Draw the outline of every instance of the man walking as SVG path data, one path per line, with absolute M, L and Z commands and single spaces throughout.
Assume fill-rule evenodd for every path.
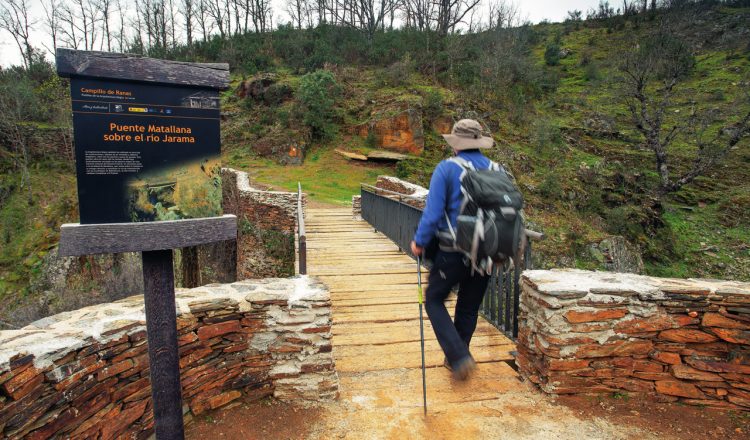
M 457 380 L 466 380 L 477 366 L 469 351 L 469 345 L 477 324 L 478 313 L 490 276 L 472 270 L 471 265 L 461 252 L 454 250 L 451 246 L 441 243 L 429 275 L 426 293 L 426 309 L 437 339 L 445 355 L 445 363 Z M 421 255 L 432 240 L 436 239 L 438 232 L 455 230 L 463 196 L 461 191 L 460 178 L 463 168 L 455 162 L 443 159 L 434 170 L 430 184 L 425 208 L 411 246 L 413 255 Z M 492 162 L 481 153 L 480 149 L 490 149 L 494 144 L 493 138 L 483 135 L 481 126 L 476 120 L 464 119 L 454 125 L 451 133 L 443 136 L 452 149 L 455 155 L 470 163 L 478 170 L 488 169 Z M 457 283 L 459 288 L 453 323 L 444 303 L 451 290 Z

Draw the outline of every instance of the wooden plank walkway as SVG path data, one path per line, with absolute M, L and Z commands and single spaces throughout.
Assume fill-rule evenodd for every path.
M 421 365 L 417 295 L 416 265 L 412 259 L 399 251 L 396 245 L 365 222 L 353 220 L 350 209 L 308 209 L 306 219 L 308 259 L 308 274 L 319 277 L 330 289 L 332 302 L 333 336 L 333 351 L 341 382 L 341 403 L 353 405 L 358 412 L 373 412 L 374 420 L 381 420 L 384 412 L 396 418 L 409 414 L 421 414 Z M 444 408 L 448 405 L 459 414 L 463 411 L 460 407 L 499 398 L 505 393 L 519 391 L 522 386 L 515 372 L 507 362 L 513 359 L 514 344 L 481 317 L 472 345 L 472 352 L 479 365 L 477 374 L 469 381 L 470 386 L 452 381 L 449 371 L 442 367 L 443 354 L 435 338 L 430 322 L 424 314 L 428 392 L 428 405 L 432 408 Z M 428 279 L 425 271 L 422 279 Z

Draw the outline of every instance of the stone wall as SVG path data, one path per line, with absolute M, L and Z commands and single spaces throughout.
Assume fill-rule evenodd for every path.
M 705 406 L 750 409 L 750 283 L 724 281 L 661 279 L 630 274 L 566 270 L 524 271 L 520 307 L 517 363 L 522 374 L 550 394 L 617 392 L 643 393 L 661 401 L 675 401 Z
M 403 198 L 404 202 L 418 208 L 423 209 L 425 205 L 428 192 L 426 188 L 395 177 L 382 175 L 377 177 L 376 188 L 378 188 L 393 192 L 411 196 L 408 198 Z M 391 194 L 385 193 L 381 193 L 386 196 L 390 196 Z
M 113 438 L 118 437 L 145 438 L 154 432 L 144 309 L 141 295 L 115 302 L 89 307 L 48 317 L 21 329 L 0 332 L 0 430 L 3 438 Z M 338 381 L 331 352 L 330 300 L 327 289 L 313 278 L 256 280 L 178 291 L 176 300 L 182 391 L 187 419 L 239 399 L 249 400 L 271 395 L 284 400 L 327 400 L 337 397 Z
M 361 198 L 361 195 L 353 195 L 352 198 L 352 213 L 354 218 L 360 220 L 362 219 Z
M 236 254 L 236 279 L 260 278 L 279 276 L 288 276 L 294 274 L 295 254 L 295 237 L 297 222 L 297 192 L 264 191 L 252 187 L 247 173 L 224 167 L 222 171 L 223 190 L 224 194 L 223 201 L 224 213 L 235 214 L 238 218 L 238 236 Z M 306 203 L 306 197 L 303 193 L 303 210 Z

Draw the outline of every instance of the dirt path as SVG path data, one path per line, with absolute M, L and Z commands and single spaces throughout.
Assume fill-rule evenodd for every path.
M 421 365 L 415 267 L 411 259 L 398 251 L 395 245 L 364 222 L 352 220 L 350 209 L 323 209 L 309 207 L 307 216 L 308 236 L 308 272 L 319 277 L 330 287 L 333 310 L 333 350 L 340 379 L 340 400 L 315 407 L 302 407 L 266 401 L 223 410 L 198 420 L 188 428 L 188 439 L 224 438 L 229 439 L 460 439 L 641 439 L 746 438 L 750 423 L 750 416 L 636 400 L 621 396 L 572 396 L 555 399 L 522 382 L 508 363 L 512 358 L 513 344 L 486 321 L 480 320 L 472 350 L 479 363 L 477 374 L 465 383 L 453 382 L 447 369 L 440 366 L 443 358 L 427 319 L 425 322 L 428 402 L 428 416 L 422 415 Z

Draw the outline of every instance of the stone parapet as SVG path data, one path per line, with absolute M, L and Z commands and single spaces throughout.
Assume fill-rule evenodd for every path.
M 374 187 L 392 192 L 409 196 L 408 198 L 402 198 L 403 202 L 418 208 L 423 209 L 426 203 L 426 199 L 428 194 L 428 189 L 404 180 L 395 177 L 382 175 L 377 177 L 376 186 Z M 395 197 L 395 195 L 384 192 L 380 194 L 389 197 Z
M 134 296 L 112 303 L 97 305 L 44 318 L 21 329 L 0 332 L 0 430 L 3 438 L 85 438 L 146 437 L 154 431 L 143 296 Z M 207 286 L 177 292 L 176 301 L 182 392 L 187 417 L 220 407 L 238 399 L 255 399 L 272 394 L 282 400 L 322 401 L 337 398 L 338 380 L 331 351 L 330 297 L 327 289 L 314 278 L 298 277 L 290 279 L 268 279 Z
M 647 394 L 661 401 L 680 401 L 687 404 L 750 410 L 750 283 L 689 279 L 662 279 L 630 274 L 565 270 L 523 272 L 520 308 L 517 363 L 522 374 L 546 392 L 558 394 L 575 393 L 626 392 Z
M 361 201 L 361 195 L 353 195 L 352 198 L 352 213 L 354 218 L 357 219 L 361 220 L 362 216 Z
M 224 214 L 235 214 L 238 218 L 238 236 L 236 254 L 236 279 L 260 278 L 290 275 L 294 273 L 295 253 L 294 241 L 297 224 L 297 192 L 269 191 L 257 189 L 251 186 L 248 173 L 228 168 L 222 168 Z M 303 193 L 303 211 L 306 204 L 307 198 Z

